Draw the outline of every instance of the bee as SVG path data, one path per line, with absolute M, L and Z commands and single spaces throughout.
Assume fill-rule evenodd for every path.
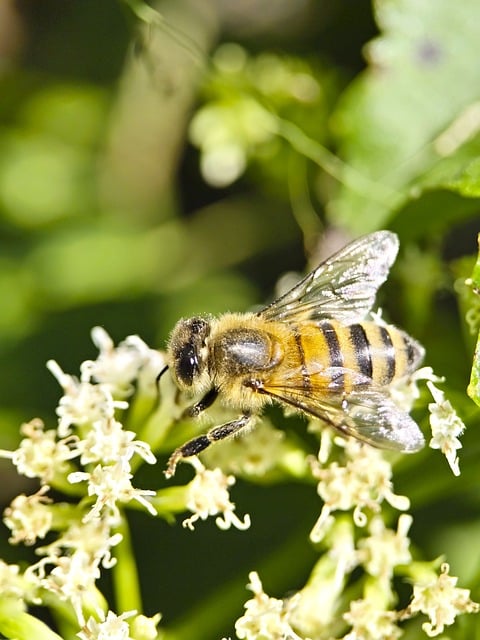
M 189 416 L 197 416 L 218 398 L 227 406 L 239 412 L 239 416 L 187 442 L 172 454 L 165 472 L 168 478 L 174 474 L 178 461 L 198 454 L 213 443 L 238 433 L 248 427 L 267 404 L 274 402 L 320 420 L 342 433 L 377 447 L 405 452 L 415 452 L 425 444 L 422 432 L 410 416 L 395 405 L 389 394 L 390 384 L 409 376 L 419 367 L 424 355 L 423 347 L 401 329 L 368 319 L 378 289 L 385 281 L 399 250 L 398 236 L 388 231 L 378 231 L 354 241 L 321 264 L 286 293 L 257 313 L 227 313 L 219 317 L 195 317 L 180 320 L 173 329 L 167 348 L 167 364 L 179 389 L 201 399 L 187 410 Z

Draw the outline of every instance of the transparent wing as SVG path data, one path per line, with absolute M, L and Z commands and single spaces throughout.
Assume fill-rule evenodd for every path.
M 394 233 L 387 231 L 379 231 L 358 239 L 345 247 L 321 264 L 288 292 L 261 311 L 260 315 L 269 320 L 291 322 L 299 322 L 311 319 L 334 318 L 347 324 L 356 322 L 364 318 L 373 306 L 377 291 L 387 278 L 389 270 L 397 255 L 399 246 L 398 238 Z
M 280 382 L 266 383 L 257 390 L 310 415 L 321 419 L 344 434 L 368 443 L 376 447 L 406 452 L 416 452 L 424 446 L 424 437 L 418 426 L 408 414 L 399 409 L 382 389 L 375 387 L 369 378 L 352 371 L 339 367 L 325 369 L 303 379 L 301 371 L 291 372 L 288 377 Z M 348 392 L 341 392 L 344 380 L 348 380 L 352 387 Z

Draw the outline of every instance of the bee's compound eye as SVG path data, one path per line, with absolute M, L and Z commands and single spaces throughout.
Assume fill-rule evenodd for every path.
M 177 324 L 172 333 L 169 346 L 170 358 L 170 362 L 173 363 L 174 374 L 180 386 L 187 387 L 191 387 L 194 383 L 196 377 L 200 374 L 204 367 L 202 359 L 202 351 L 205 345 L 206 338 L 210 332 L 210 325 L 205 319 L 198 317 L 188 319 L 180 320 Z
M 192 385 L 195 374 L 197 374 L 199 370 L 199 365 L 197 353 L 193 345 L 189 343 L 182 345 L 177 354 L 176 363 L 176 370 L 177 376 L 184 384 L 189 386 Z

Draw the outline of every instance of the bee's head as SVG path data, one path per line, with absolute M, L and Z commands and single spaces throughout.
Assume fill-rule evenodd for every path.
M 206 339 L 210 333 L 210 322 L 200 316 L 187 319 L 182 319 L 177 323 L 172 332 L 167 349 L 169 362 L 175 379 L 179 387 L 184 390 L 191 389 L 193 385 L 198 384 L 202 375 L 206 370 L 206 360 L 207 356 Z

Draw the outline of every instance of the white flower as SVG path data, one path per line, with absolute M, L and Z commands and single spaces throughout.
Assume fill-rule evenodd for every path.
M 454 474 L 454 475 L 460 475 L 459 463 L 456 451 L 462 447 L 459 437 L 464 432 L 465 426 L 456 413 L 449 401 L 445 399 L 444 393 L 433 384 L 430 380 L 427 385 L 435 402 L 429 404 L 430 418 L 430 423 L 432 430 L 432 438 L 430 441 L 429 446 L 434 449 L 440 449 L 445 456 Z
M 301 640 L 290 625 L 289 618 L 292 601 L 285 601 L 270 597 L 264 592 L 257 572 L 250 572 L 249 577 L 250 583 L 246 586 L 253 592 L 254 597 L 246 602 L 244 615 L 237 620 L 235 624 L 236 635 L 241 640 L 287 640 Z
M 106 515 L 113 526 L 121 518 L 117 503 L 127 503 L 132 500 L 136 500 L 146 508 L 152 515 L 156 515 L 156 510 L 146 497 L 155 495 L 155 491 L 138 489 L 134 488 L 131 483 L 132 475 L 128 464 L 120 461 L 115 464 L 107 465 L 97 465 L 92 472 L 74 472 L 68 475 L 69 482 L 74 483 L 88 481 L 88 495 L 97 497 L 95 504 L 85 518 L 85 522 Z
M 20 574 L 20 568 L 18 565 L 8 564 L 1 560 L 0 561 L 0 592 L 3 599 L 10 596 L 21 598 L 24 594 L 24 589 L 22 583 L 22 577 Z
M 390 463 L 382 457 L 381 452 L 371 447 L 352 440 L 335 439 L 337 443 L 345 449 L 346 462 L 342 465 L 335 461 L 325 468 L 317 459 L 312 462 L 312 472 L 319 481 L 317 491 L 324 503 L 321 513 L 310 535 L 312 542 L 319 542 L 332 522 L 331 513 L 337 510 L 345 511 L 353 509 L 353 518 L 356 526 L 365 526 L 367 519 L 362 509 L 368 508 L 374 512 L 379 512 L 381 502 L 385 500 L 396 509 L 405 510 L 409 508 L 409 501 L 407 497 L 394 495 L 391 481 L 392 471 Z
M 47 484 L 52 481 L 56 474 L 60 474 L 68 468 L 67 461 L 77 456 L 75 449 L 76 439 L 72 436 L 61 440 L 57 440 L 57 430 L 44 430 L 43 422 L 39 419 L 35 419 L 21 426 L 21 431 L 25 438 L 21 441 L 17 450 L 13 452 L 2 452 L 2 455 L 10 457 L 17 468 L 18 473 L 31 478 L 39 478 L 42 484 Z
M 343 615 L 344 619 L 352 628 L 350 632 L 344 636 L 342 640 L 395 640 L 401 636 L 403 632 L 396 624 L 399 618 L 397 611 L 386 611 L 379 607 L 377 603 L 366 599 L 353 601 L 350 604 L 350 610 Z
M 143 615 L 136 615 L 136 611 L 132 610 L 118 615 L 111 611 L 108 611 L 106 617 L 103 611 L 98 612 L 99 621 L 91 616 L 77 635 L 81 640 L 154 640 L 158 637 L 156 628 L 160 619 L 159 613 L 149 618 Z M 130 617 L 131 621 L 127 622 Z
M 136 452 L 137 454 L 150 464 L 154 464 L 156 460 L 148 444 L 139 440 L 135 440 L 136 433 L 124 429 L 122 424 L 113 418 L 108 419 L 96 421 L 86 435 L 78 444 L 77 448 L 81 455 L 80 460 L 81 464 L 85 465 L 90 463 L 101 462 L 105 464 L 112 463 L 121 460 L 125 462 L 129 461 Z
M 122 541 L 122 535 L 118 533 L 111 535 L 110 528 L 107 522 L 103 520 L 98 519 L 80 523 L 74 521 L 67 530 L 53 542 L 46 546 L 37 549 L 37 554 L 47 556 L 42 562 L 45 564 L 45 560 L 51 563 L 55 564 L 57 559 L 63 554 L 67 555 L 78 549 L 82 549 L 91 558 L 91 562 L 96 565 L 100 565 L 106 568 L 111 568 L 115 563 L 115 558 L 112 557 L 111 549 Z
M 161 353 L 151 349 L 137 336 L 128 336 L 116 349 L 113 342 L 103 328 L 95 327 L 92 331 L 92 339 L 100 352 L 96 360 L 83 362 L 81 366 L 81 379 L 100 383 L 108 388 L 112 394 L 118 397 L 125 397 L 132 394 L 133 388 L 133 383 L 143 372 L 147 372 L 151 389 L 156 393 L 156 377 L 164 366 L 165 362 Z M 146 387 L 144 378 L 142 386 Z
M 80 547 L 69 555 L 65 555 L 48 557 L 27 568 L 26 575 L 36 580 L 41 587 L 56 594 L 60 600 L 70 602 L 80 623 L 84 624 L 83 609 L 84 600 L 89 598 L 95 587 L 95 582 L 100 576 L 100 570 L 97 562 L 92 561 L 90 554 Z M 53 564 L 53 567 L 48 574 L 46 568 Z
M 413 598 L 408 608 L 408 615 L 418 612 L 426 614 L 430 622 L 425 622 L 422 627 L 426 634 L 431 637 L 437 636 L 444 631 L 444 627 L 453 624 L 457 615 L 463 613 L 479 612 L 479 604 L 474 602 L 470 598 L 470 590 L 456 587 L 458 579 L 449 575 L 449 565 L 445 562 L 441 567 L 441 574 L 424 583 L 414 585 Z
M 58 364 L 54 360 L 47 361 L 47 366 L 64 390 L 64 395 L 60 400 L 56 412 L 59 418 L 58 434 L 61 438 L 71 432 L 72 426 L 90 425 L 97 421 L 113 419 L 116 409 L 124 409 L 128 407 L 127 402 L 114 399 L 109 387 L 104 384 L 93 384 L 87 380 L 79 380 L 73 376 L 64 373 Z
M 44 538 L 50 529 L 52 524 L 53 518 L 52 510 L 49 505 L 53 501 L 44 494 L 50 489 L 46 484 L 36 493 L 29 496 L 22 494 L 14 498 L 10 506 L 5 509 L 4 516 L 4 521 L 6 525 L 11 531 L 12 535 L 9 539 L 10 544 L 15 544 L 22 542 L 27 545 L 33 545 L 38 538 Z
M 82 640 L 134 640 L 130 635 L 130 626 L 126 619 L 130 618 L 136 614 L 136 611 L 128 611 L 118 616 L 113 611 L 108 611 L 106 618 L 102 612 L 100 621 L 90 617 L 81 631 L 76 635 Z
M 151 617 L 148 617 L 142 614 L 138 615 L 131 621 L 130 626 L 133 637 L 137 640 L 155 640 L 159 637 L 157 627 L 161 618 L 161 614 L 158 613 Z
M 120 542 L 122 538 L 120 534 L 111 535 L 107 523 L 98 520 L 87 524 L 74 523 L 65 533 L 52 543 L 44 547 L 37 549 L 37 553 L 45 556 L 35 564 L 27 568 L 26 575 L 32 579 L 43 588 L 54 593 L 60 600 L 70 602 L 81 625 L 84 624 L 83 610 L 99 600 L 95 585 L 100 576 L 100 566 L 110 568 L 115 562 L 111 554 L 111 548 Z
M 435 375 L 432 368 L 427 366 L 416 370 L 409 376 L 396 381 L 388 387 L 389 393 L 395 403 L 399 408 L 408 413 L 412 410 L 415 401 L 419 399 L 420 395 L 418 384 L 423 381 L 440 382 L 444 379 Z
M 392 577 L 394 568 L 398 565 L 409 563 L 412 559 L 409 549 L 410 541 L 407 535 L 413 519 L 409 514 L 401 514 L 398 521 L 397 531 L 386 528 L 382 518 L 378 516 L 373 518 L 369 526 L 370 536 L 359 540 L 360 559 L 367 572 L 372 576 L 380 578 L 384 584 L 388 584 Z
M 200 519 L 204 520 L 211 516 L 221 513 L 222 517 L 216 517 L 216 525 L 222 529 L 228 529 L 232 525 L 241 530 L 249 528 L 250 524 L 250 518 L 247 513 L 242 522 L 235 513 L 235 505 L 230 500 L 228 488 L 235 483 L 235 477 L 227 476 L 219 469 L 207 470 L 198 459 L 194 457 L 188 460 L 196 470 L 196 475 L 188 486 L 188 491 L 186 507 L 193 512 L 192 516 L 183 521 L 183 526 L 193 529 L 196 521 Z

